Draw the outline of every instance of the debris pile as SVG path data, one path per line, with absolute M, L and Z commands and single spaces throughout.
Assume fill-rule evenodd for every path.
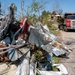
M 52 59 L 53 55 L 57 56 L 68 55 L 70 52 L 71 51 L 67 48 L 65 46 L 56 36 L 49 32 L 49 28 L 48 30 L 47 26 L 43 26 L 40 22 L 36 23 L 36 25 L 33 25 L 35 26 L 29 24 L 27 20 L 27 18 L 23 17 L 22 22 L 20 23 L 18 23 L 12 19 L 11 14 L 9 15 L 8 15 L 3 19 L 2 24 L 0 27 L 0 61 L 3 62 L 12 62 L 16 61 L 18 62 L 16 66 L 17 66 L 17 68 L 16 75 L 36 75 L 37 73 L 41 75 L 60 75 L 64 74 L 64 75 L 68 73 L 65 67 L 61 64 L 56 65 L 56 67 L 60 69 L 60 72 L 55 72 L 51 71 L 54 64 L 52 63 Z M 63 67 L 65 70 L 65 71 L 62 69 Z M 11 7 L 12 9 L 12 6 Z
M 61 42 L 60 41 L 56 36 L 52 34 L 46 29 L 45 29 L 41 23 L 37 23 L 34 27 L 30 27 L 30 31 L 29 42 L 34 45 L 33 49 L 31 51 L 32 54 L 30 55 L 32 56 L 31 60 L 30 64 L 31 62 L 30 66 L 31 65 L 30 67 L 31 71 L 30 72 L 31 74 L 29 75 L 36 75 L 36 73 L 40 74 L 41 75 L 53 75 L 57 74 L 58 75 L 62 75 L 61 70 L 59 73 L 57 70 L 57 73 L 52 71 L 50 70 L 52 70 L 52 66 L 55 64 L 52 63 L 52 59 L 53 55 L 58 56 L 68 55 L 70 52 L 70 50 L 66 48 L 64 44 Z M 66 74 L 68 73 L 65 67 Z M 64 67 L 63 65 L 62 69 Z M 63 73 L 64 75 L 65 73 L 65 72 Z M 34 65 L 31 64 L 36 64 Z M 32 70 L 33 68 L 33 72 Z M 37 49 L 38 48 L 40 49 Z M 49 73 L 46 73 L 47 72 Z
M 39 71 L 40 70 L 39 72 L 43 72 L 42 70 L 46 71 L 50 71 L 52 67 L 52 60 L 53 54 L 57 56 L 64 55 L 64 54 L 68 54 L 69 52 L 69 51 L 60 41 L 56 36 L 52 34 L 47 30 L 43 27 L 43 25 L 39 22 L 34 26 L 27 24 L 27 20 L 26 18 L 22 18 L 24 19 L 23 23 L 24 22 L 22 26 L 16 31 L 12 38 L 12 41 L 8 41 L 10 40 L 9 33 L 8 35 L 7 33 L 7 37 L 6 34 L 5 35 L 6 37 L 4 39 L 3 40 L 1 36 L 1 38 L 0 55 L 1 53 L 0 61 L 6 61 L 10 60 L 11 61 L 15 61 L 19 59 L 20 61 L 18 65 L 18 69 L 16 73 L 16 75 L 20 75 L 19 74 L 24 75 L 22 74 L 23 72 L 24 74 L 25 75 L 28 75 L 29 73 L 29 71 L 28 71 L 29 69 L 26 69 L 30 67 L 30 70 L 33 74 L 29 74 L 32 75 L 35 74 L 36 71 L 34 73 L 34 69 L 35 70 L 38 70 L 36 69 L 37 67 Z M 26 72 L 24 73 L 24 71 L 25 69 Z M 26 65 L 25 67 L 22 65 Z M 30 63 L 29 61 L 30 58 Z M 24 30 L 25 28 L 25 32 Z M 36 64 L 37 62 L 37 66 Z M 43 75 L 42 73 L 41 75 Z M 33 70 L 33 73 L 32 71 Z

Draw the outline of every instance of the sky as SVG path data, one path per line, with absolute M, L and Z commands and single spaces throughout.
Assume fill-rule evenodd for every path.
M 53 11 L 55 6 L 58 5 L 58 8 L 55 9 L 62 9 L 63 11 L 63 13 L 68 12 L 73 12 L 74 14 L 75 10 L 75 0 L 48 0 L 48 2 L 44 7 L 46 7 L 44 9 L 51 12 Z M 12 4 L 10 3 L 14 3 L 17 7 L 18 12 L 22 11 L 21 10 L 21 0 L 0 0 L 0 1 L 2 4 L 2 9 L 4 9 L 7 14 L 8 12 L 8 6 Z M 24 0 L 24 7 L 26 10 L 28 5 L 29 6 L 32 2 L 32 0 Z M 41 0 L 36 0 L 39 1 Z M 43 0 L 46 1 L 47 1 L 47 0 Z

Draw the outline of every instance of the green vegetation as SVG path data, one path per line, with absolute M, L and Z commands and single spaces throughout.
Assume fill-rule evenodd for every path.
M 41 75 L 37 73 L 36 75 Z
M 58 64 L 61 58 L 59 57 L 53 56 L 53 61 L 54 59 L 55 64 Z
M 36 50 L 35 55 L 34 55 L 36 60 L 39 61 L 42 54 L 42 51 L 40 50 Z
M 55 35 L 59 34 L 59 31 L 53 30 L 51 30 L 49 31 Z
M 59 63 L 61 58 L 56 56 L 53 56 L 53 59 L 56 65 L 57 64 Z M 55 67 L 57 66 L 52 66 L 52 71 L 57 71 L 59 70 Z
M 55 35 L 59 34 L 59 31 L 56 30 L 58 29 L 54 26 L 52 21 L 51 20 L 48 24 L 47 22 L 47 25 L 51 33 Z
M 53 71 L 58 71 L 58 70 L 55 65 L 54 67 L 53 65 L 52 70 Z

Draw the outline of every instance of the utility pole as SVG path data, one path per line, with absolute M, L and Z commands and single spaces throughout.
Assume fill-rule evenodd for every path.
M 21 0 L 21 13 L 22 17 L 23 17 L 24 5 L 24 0 Z

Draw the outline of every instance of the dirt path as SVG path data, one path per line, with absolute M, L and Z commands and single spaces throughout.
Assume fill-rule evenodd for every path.
M 63 42 L 65 43 L 67 47 L 73 50 L 68 57 L 69 58 L 62 58 L 60 62 L 64 64 L 67 69 L 69 74 L 67 75 L 75 75 L 75 32 L 62 32 L 61 30 L 62 38 Z

